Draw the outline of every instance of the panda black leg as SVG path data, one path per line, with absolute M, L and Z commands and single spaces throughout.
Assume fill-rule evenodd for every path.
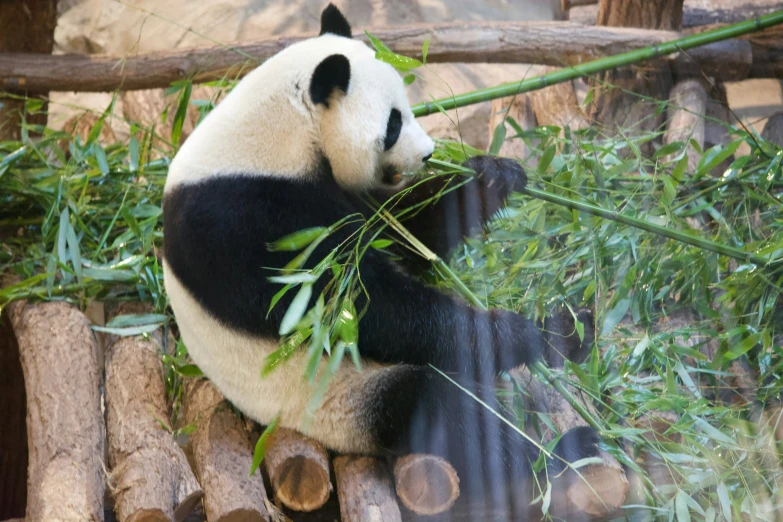
M 547 466 L 550 477 L 558 474 L 564 470 L 568 463 L 573 463 L 585 458 L 593 457 L 598 455 L 598 447 L 599 437 L 597 431 L 590 427 L 585 426 L 571 429 L 562 436 L 553 450 L 553 458 L 549 461 Z

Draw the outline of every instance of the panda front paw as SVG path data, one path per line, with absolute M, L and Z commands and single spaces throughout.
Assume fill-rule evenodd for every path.
M 508 371 L 522 365 L 530 365 L 538 361 L 546 351 L 546 337 L 544 333 L 534 322 L 519 314 L 504 310 L 494 309 L 489 312 L 492 319 L 495 351 L 495 365 L 496 373 Z
M 488 188 L 496 184 L 496 189 L 504 199 L 510 192 L 523 190 L 527 183 L 527 179 L 525 171 L 517 161 L 512 159 L 486 155 L 474 156 L 462 164 L 462 165 L 475 171 L 477 179 Z
M 573 362 L 580 363 L 588 357 L 592 348 L 595 335 L 593 314 L 591 310 L 584 308 L 575 310 L 576 319 L 583 329 L 581 338 L 573 315 L 568 309 L 549 316 L 545 319 L 543 327 L 547 346 L 544 357 L 550 367 L 562 368 L 566 359 Z

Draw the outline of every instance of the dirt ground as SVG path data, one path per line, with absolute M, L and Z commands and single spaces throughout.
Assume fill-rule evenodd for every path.
M 60 0 L 61 14 L 55 36 L 57 53 L 106 53 L 121 56 L 160 50 L 250 41 L 274 35 L 315 33 L 318 29 L 320 12 L 327 0 Z M 366 27 L 468 20 L 551 20 L 555 15 L 555 0 L 334 0 L 335 4 L 346 14 L 357 32 Z M 537 68 L 526 65 L 454 64 L 429 65 L 409 89 L 412 103 L 499 84 L 537 74 Z M 780 110 L 783 100 L 781 82 L 773 80 L 750 80 L 727 85 L 730 107 L 738 117 L 761 132 L 768 116 Z M 478 148 L 487 148 L 489 103 L 462 109 L 449 120 L 438 114 L 422 119 L 423 125 L 433 136 L 455 138 L 461 135 L 466 142 Z M 59 128 L 68 117 L 85 109 L 104 111 L 111 99 L 111 93 L 52 93 L 50 125 Z M 122 106 L 120 102 L 115 108 L 116 120 L 111 124 L 123 135 Z

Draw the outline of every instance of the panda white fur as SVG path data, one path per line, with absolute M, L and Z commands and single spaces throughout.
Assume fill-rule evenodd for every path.
M 315 226 L 329 226 L 349 214 L 368 211 L 357 201 L 363 192 L 389 194 L 389 173 L 419 169 L 433 152 L 434 144 L 413 118 L 401 78 L 391 66 L 375 59 L 373 50 L 351 37 L 350 25 L 331 3 L 322 14 L 322 35 L 290 46 L 246 76 L 194 131 L 172 162 L 164 194 L 164 258 L 165 284 L 181 335 L 195 363 L 243 413 L 265 425 L 280 413 L 280 425 L 299 430 L 313 390 L 304 380 L 304 354 L 298 355 L 263 379 L 259 372 L 265 357 L 279 347 L 278 327 L 292 295 L 291 291 L 267 317 L 270 301 L 281 285 L 268 282 L 269 267 L 282 268 L 294 254 L 268 251 L 267 244 L 293 232 Z M 406 272 L 380 252 L 369 250 L 359 266 L 370 303 L 359 324 L 359 347 L 364 364 L 361 374 L 349 363 L 342 364 L 306 433 L 337 452 L 384 454 L 426 452 L 444 455 L 459 469 L 463 490 L 488 491 L 497 498 L 495 485 L 524 483 L 537 452 L 517 433 L 429 367 L 429 363 L 450 373 L 474 394 L 493 402 L 496 374 L 554 351 L 577 352 L 592 340 L 591 330 L 581 346 L 568 319 L 548 321 L 545 329 L 567 333 L 555 338 L 521 315 L 501 310 L 479 311 L 422 283 L 415 276 L 416 259 L 411 259 Z M 526 183 L 524 173 L 516 162 L 477 156 L 466 163 L 478 173 L 474 179 L 429 205 L 405 222 L 407 228 L 439 255 L 445 256 L 467 236 L 475 232 L 501 207 L 509 191 Z M 562 438 L 558 452 L 570 461 L 595 453 L 596 434 L 582 430 Z M 411 205 L 443 189 L 445 181 L 436 179 L 421 185 L 403 200 Z M 310 259 L 319 260 L 353 229 L 346 227 L 324 244 Z

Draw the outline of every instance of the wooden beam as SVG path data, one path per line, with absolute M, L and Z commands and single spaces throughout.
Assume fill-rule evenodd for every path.
M 0 1 L 0 54 L 7 52 L 42 53 L 48 55 L 52 52 L 54 43 L 54 33 L 57 17 L 57 0 L 18 0 L 16 1 Z M 25 108 L 25 100 L 19 98 L 3 97 L 3 89 L 17 96 L 26 94 L 25 89 L 0 83 L 0 140 L 15 140 L 21 137 L 21 125 Z M 24 117 L 27 123 L 45 125 L 47 121 L 46 104 L 42 109 Z M 48 92 L 40 91 L 44 99 Z
M 593 26 L 589 27 L 568 22 L 473 22 L 430 25 L 414 25 L 370 30 L 394 51 L 408 56 L 419 57 L 424 40 L 431 38 L 427 63 L 461 62 L 466 63 L 531 63 L 556 66 L 568 66 L 680 38 L 682 33 L 674 31 Z M 176 80 L 191 78 L 197 83 L 244 75 L 264 60 L 306 37 L 278 37 L 241 45 L 177 50 L 124 57 L 101 55 L 66 55 L 48 56 L 25 53 L 0 53 L 0 88 L 13 89 L 23 88 L 30 92 L 67 91 L 95 92 L 99 91 L 130 90 L 166 87 Z M 730 80 L 744 79 L 750 69 L 750 48 L 747 42 L 732 40 L 707 46 L 671 57 L 682 69 Z
M 735 23 L 769 14 L 783 7 L 780 0 L 684 0 L 682 22 L 682 27 L 685 28 L 722 23 L 726 24 Z M 588 25 L 594 25 L 596 21 L 598 0 L 571 0 L 569 6 L 569 20 L 573 22 Z

